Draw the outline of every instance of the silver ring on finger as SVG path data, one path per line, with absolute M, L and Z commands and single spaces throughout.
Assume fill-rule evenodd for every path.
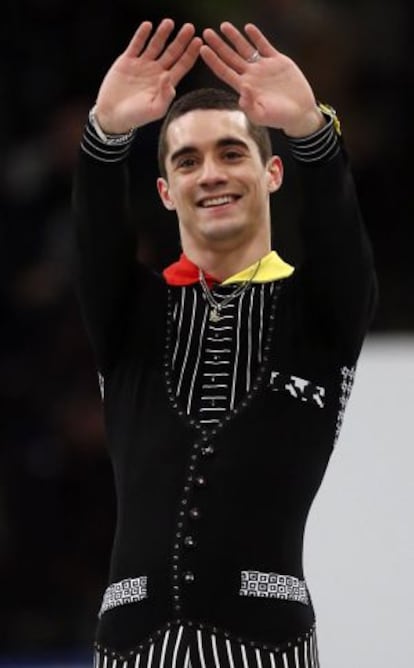
M 247 60 L 248 63 L 255 63 L 260 60 L 261 56 L 257 48 Z

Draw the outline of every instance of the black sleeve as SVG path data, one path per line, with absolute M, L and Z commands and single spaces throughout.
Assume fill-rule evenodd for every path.
M 304 248 L 304 261 L 299 270 L 308 316 L 321 327 L 328 338 L 334 341 L 346 358 L 356 360 L 371 320 L 376 302 L 376 280 L 371 246 L 363 222 L 347 155 L 331 121 L 324 129 L 310 138 L 291 142 L 300 178 L 304 201 L 301 229 Z
M 73 198 L 73 208 L 76 226 L 75 279 L 86 327 L 95 353 L 98 369 L 103 373 L 115 362 L 121 348 L 131 314 L 131 304 L 139 286 L 139 273 L 144 270 L 136 263 L 136 236 L 130 223 L 128 188 L 128 175 L 126 161 L 131 142 L 119 145 L 106 145 L 101 143 L 88 121 L 82 141 L 78 163 L 74 179 Z

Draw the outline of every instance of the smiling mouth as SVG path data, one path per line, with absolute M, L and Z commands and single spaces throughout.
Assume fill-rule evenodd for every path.
M 205 198 L 198 201 L 197 206 L 204 208 L 212 208 L 230 204 L 240 199 L 241 196 L 237 195 L 224 195 L 220 196 Z

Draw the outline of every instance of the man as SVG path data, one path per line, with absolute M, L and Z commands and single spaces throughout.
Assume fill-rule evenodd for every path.
M 226 41 L 212 29 L 203 31 L 204 44 L 187 23 L 168 44 L 174 23 L 167 18 L 153 31 L 149 21 L 141 24 L 125 52 L 116 60 L 103 81 L 84 134 L 74 200 L 78 226 L 78 277 L 81 299 L 102 382 L 106 424 L 118 498 L 118 517 L 108 584 L 99 613 L 95 665 L 116 668 L 162 666 L 314 668 L 319 665 L 311 600 L 302 570 L 302 541 L 307 512 L 320 484 L 341 425 L 363 339 L 371 317 L 374 294 L 374 275 L 370 248 L 364 232 L 336 118 L 330 108 L 318 106 L 309 83 L 295 64 L 272 46 L 254 24 L 246 25 L 244 35 L 228 22 L 220 26 Z M 136 261 L 135 239 L 128 221 L 127 155 L 135 135 L 139 151 L 139 128 L 166 115 L 159 141 L 160 174 L 157 184 L 164 205 L 177 213 L 183 255 L 160 276 Z M 305 209 L 302 231 L 305 253 L 303 264 L 295 270 L 271 250 L 269 196 L 282 186 L 281 159 L 272 155 L 266 126 L 285 131 L 301 177 Z M 193 91 L 170 107 L 177 85 L 199 56 L 232 90 Z

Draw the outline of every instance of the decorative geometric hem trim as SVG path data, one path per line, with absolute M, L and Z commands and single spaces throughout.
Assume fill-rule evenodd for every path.
M 339 437 L 343 422 L 346 408 L 351 392 L 353 385 L 355 376 L 356 366 L 351 367 L 343 366 L 340 371 L 342 377 L 341 384 L 341 390 L 339 400 L 339 409 L 337 414 L 336 429 L 334 444 L 335 445 Z
M 141 576 L 141 577 L 125 579 L 119 582 L 111 584 L 105 591 L 101 607 L 98 614 L 99 619 L 108 609 L 128 604 L 135 603 L 147 598 L 147 576 Z
M 294 601 L 307 605 L 309 604 L 309 599 L 305 581 L 301 580 L 294 576 L 275 573 L 267 573 L 249 570 L 241 572 L 241 587 L 239 593 L 242 596 L 249 596 L 271 598 Z

